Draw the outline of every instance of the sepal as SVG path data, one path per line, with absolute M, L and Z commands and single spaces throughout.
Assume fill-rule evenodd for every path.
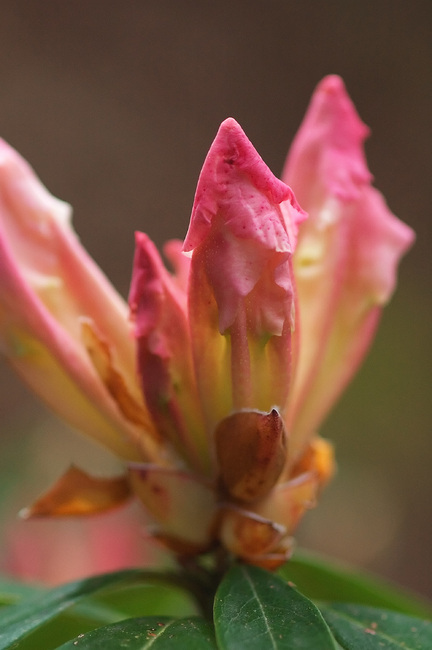
M 277 482 L 284 468 L 286 460 L 286 433 L 283 421 L 277 410 L 273 409 L 270 413 L 263 413 L 255 411 L 240 411 L 229 416 L 220 422 L 215 431 L 215 441 L 220 480 L 223 488 L 228 492 L 229 496 L 245 503 L 254 502 L 268 494 Z
M 40 517 L 55 517 L 91 515 L 107 511 L 126 503 L 132 496 L 127 477 L 123 476 L 112 478 L 105 478 L 93 477 L 77 467 L 72 465 L 60 479 L 45 493 L 30 506 L 21 510 L 20 516 L 25 519 Z

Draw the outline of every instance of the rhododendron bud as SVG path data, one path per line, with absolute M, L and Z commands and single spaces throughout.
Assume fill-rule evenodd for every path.
M 184 244 L 185 252 L 193 251 L 189 285 L 189 303 L 192 344 L 199 389 L 210 429 L 233 409 L 250 408 L 267 411 L 274 406 L 283 407 L 288 395 L 290 370 L 291 338 L 294 322 L 294 291 L 291 259 L 294 247 L 294 235 L 298 222 L 305 217 L 288 186 L 276 179 L 255 150 L 237 123 L 231 118 L 222 124 L 205 161 L 197 187 L 190 225 Z
M 251 563 L 273 569 L 289 557 L 293 546 L 292 536 L 304 512 L 315 505 L 320 492 L 334 473 L 333 445 L 317 436 L 319 424 L 361 361 L 371 339 L 381 308 L 393 290 L 397 261 L 413 239 L 412 231 L 392 215 L 371 183 L 361 146 L 366 133 L 338 77 L 329 77 L 321 83 L 290 153 L 284 173 L 285 182 L 276 179 L 233 118 L 223 122 L 205 160 L 196 191 L 189 229 L 184 244 L 169 242 L 164 251 L 175 272 L 170 274 L 148 236 L 138 232 L 129 302 L 131 314 L 77 242 L 65 217 L 65 207 L 47 194 L 25 164 L 6 144 L 0 151 L 5 162 L 0 169 L 0 334 L 4 351 L 28 382 L 61 414 L 126 460 L 124 475 L 110 479 L 94 478 L 73 467 L 25 512 L 25 516 L 88 514 L 109 509 L 136 495 L 155 522 L 151 534 L 180 556 L 192 556 L 218 548 Z

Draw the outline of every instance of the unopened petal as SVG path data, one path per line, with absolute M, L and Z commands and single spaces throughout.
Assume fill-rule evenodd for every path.
M 304 216 L 289 188 L 273 176 L 236 122 L 229 118 L 222 124 L 206 158 L 197 187 L 190 225 L 184 244 L 184 250 L 192 253 L 189 287 L 189 310 L 196 371 L 207 418 L 213 426 L 233 409 L 252 408 L 268 411 L 275 405 L 281 407 L 285 402 L 289 385 L 290 344 L 294 313 L 294 293 L 292 279 L 291 257 L 294 245 L 293 239 L 297 225 Z
M 199 246 L 208 236 L 212 228 L 214 219 L 222 207 L 226 213 L 225 220 L 234 236 L 259 242 L 267 248 L 282 251 L 290 251 L 290 242 L 284 225 L 280 216 L 272 207 L 290 199 L 295 205 L 296 209 L 300 212 L 290 188 L 275 177 L 251 144 L 247 137 L 234 119 L 228 118 L 222 124 L 208 154 L 201 173 L 196 193 L 191 221 L 184 245 L 184 251 L 190 252 Z

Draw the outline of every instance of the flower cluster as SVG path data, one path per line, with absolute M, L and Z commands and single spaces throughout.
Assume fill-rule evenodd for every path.
M 413 231 L 393 216 L 372 184 L 362 145 L 367 134 L 338 76 L 329 76 L 320 83 L 289 154 L 281 181 L 270 171 L 233 118 L 223 122 L 208 153 L 198 182 L 189 229 L 184 242 L 169 241 L 163 250 L 175 272 L 169 273 L 149 237 L 138 232 L 128 308 L 80 245 L 70 226 L 70 208 L 50 195 L 19 155 L 3 142 L 0 146 L 0 333 L 2 351 L 31 388 L 73 426 L 105 446 L 124 461 L 124 476 L 98 479 L 72 466 L 56 485 L 25 511 L 26 516 L 89 514 L 119 505 L 135 494 L 155 521 L 154 535 L 179 555 L 195 555 L 219 546 L 246 561 L 273 569 L 290 555 L 294 529 L 305 510 L 313 506 L 320 491 L 334 471 L 332 446 L 316 434 L 320 424 L 357 368 L 369 346 L 382 309 L 394 289 L 397 261 L 413 241 Z

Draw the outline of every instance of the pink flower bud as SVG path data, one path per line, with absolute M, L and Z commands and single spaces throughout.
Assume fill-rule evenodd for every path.
M 192 255 L 189 289 L 189 314 L 193 352 L 199 390 L 210 429 L 233 409 L 249 408 L 267 411 L 274 406 L 283 407 L 288 396 L 292 330 L 294 322 L 294 298 L 291 260 L 297 223 L 305 216 L 298 206 L 291 190 L 274 176 L 259 156 L 237 123 L 231 118 L 222 124 L 206 158 L 197 187 L 190 225 L 183 248 Z
M 181 253 L 179 242 L 170 242 L 165 250 L 176 274 L 169 274 L 149 237 L 138 232 L 130 297 L 131 329 L 125 305 L 77 241 L 68 221 L 69 208 L 49 195 L 22 159 L 4 143 L 0 149 L 0 339 L 3 351 L 31 387 L 65 418 L 127 461 L 124 476 L 101 480 L 72 469 L 25 513 L 30 516 L 90 513 L 116 507 L 135 494 L 157 523 L 152 535 L 180 556 L 194 555 L 219 547 L 254 564 L 275 569 L 292 552 L 292 534 L 305 511 L 315 505 L 319 493 L 334 473 L 333 446 L 317 436 L 317 429 L 368 350 L 382 307 L 394 290 L 397 261 L 413 241 L 413 232 L 390 213 L 379 193 L 372 187 L 362 145 L 367 133 L 338 77 L 328 77 L 320 84 L 289 155 L 282 179 L 290 184 L 309 216 L 300 208 L 289 185 L 275 178 L 233 118 L 223 122 L 209 151 L 198 182 L 189 229 Z

